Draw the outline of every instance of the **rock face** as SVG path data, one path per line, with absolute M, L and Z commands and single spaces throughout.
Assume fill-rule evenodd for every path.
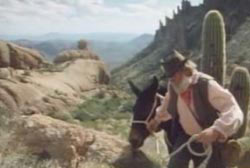
M 236 33 L 232 36 L 232 40 L 229 41 L 227 45 L 227 51 L 229 55 L 227 55 L 239 63 L 243 63 L 243 66 L 248 65 L 246 66 L 249 70 L 250 69 L 249 64 L 249 59 L 248 59 L 250 55 L 250 48 L 248 47 L 250 44 L 250 32 L 249 28 L 250 24 L 250 17 L 246 19 L 246 20 L 238 29 Z
M 160 59 L 169 55 L 170 52 L 174 49 L 176 49 L 183 53 L 191 53 L 195 57 L 200 56 L 201 45 L 201 38 L 202 22 L 205 15 L 208 11 L 212 9 L 216 9 L 220 11 L 223 16 L 225 21 L 227 41 L 229 42 L 233 40 L 234 36 L 238 31 L 239 26 L 240 26 L 246 22 L 246 18 L 250 16 L 249 10 L 250 2 L 249 0 L 242 0 L 238 2 L 231 0 L 227 0 L 226 2 L 222 0 L 204 0 L 203 4 L 196 6 L 192 6 L 190 2 L 186 0 L 183 0 L 181 6 L 182 7 L 178 7 L 177 12 L 173 12 L 173 18 L 171 19 L 167 17 L 164 22 L 160 21 L 160 25 L 158 30 L 156 30 L 154 41 L 146 48 L 139 53 L 133 58 L 125 64 L 118 68 L 113 70 L 112 75 L 112 82 L 122 86 L 128 89 L 127 79 L 132 79 L 136 84 L 140 86 L 152 76 L 154 75 L 161 76 L 162 74 L 160 70 Z M 232 48 L 230 50 L 235 50 L 231 53 L 239 52 Z M 230 51 L 228 54 L 230 58 Z
M 33 116 L 23 117 L 16 121 L 15 138 L 20 142 L 21 142 L 27 146 L 31 153 L 38 155 L 47 155 L 47 157 L 58 159 L 61 164 L 68 164 L 75 160 L 80 160 L 80 158 L 85 156 L 87 152 L 90 145 L 94 143 L 95 139 L 94 135 L 89 131 L 80 126 L 69 124 L 63 121 L 53 119 L 49 117 L 41 115 L 31 115 Z
M 12 43 L 11 43 L 0 41 L 0 67 L 11 67 L 17 69 L 32 69 L 41 67 L 44 64 L 46 64 L 45 60 L 44 60 L 42 55 L 37 51 L 35 50 L 22 47 L 19 46 Z

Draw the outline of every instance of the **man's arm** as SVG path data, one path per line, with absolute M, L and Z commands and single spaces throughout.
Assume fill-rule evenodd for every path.
M 160 98 L 161 102 L 161 105 L 160 106 L 156 108 L 156 113 L 154 118 L 150 120 L 147 126 L 147 128 L 150 132 L 154 132 L 157 131 L 158 128 L 161 122 L 164 122 L 170 120 L 172 118 L 170 114 L 168 113 L 167 109 L 169 98 L 169 93 L 166 93 L 165 96 Z
M 211 104 L 211 105 L 219 111 L 219 118 L 215 120 L 214 124 L 210 127 L 201 132 L 200 136 L 198 137 L 198 141 L 207 143 L 207 141 L 211 141 L 208 143 L 211 143 L 217 140 L 222 142 L 232 135 L 237 132 L 238 128 L 239 129 L 243 122 L 243 113 L 235 99 L 233 95 L 226 89 L 219 85 L 216 81 L 212 80 L 210 82 L 209 80 L 208 91 L 208 97 Z

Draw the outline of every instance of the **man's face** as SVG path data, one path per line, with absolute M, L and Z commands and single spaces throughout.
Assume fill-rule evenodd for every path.
M 178 92 L 178 94 L 183 92 L 189 87 L 192 82 L 192 78 L 188 76 L 187 76 L 182 72 L 184 71 L 178 71 L 180 72 L 176 72 L 173 77 L 170 78 L 170 81 L 176 92 L 177 94 Z
M 181 82 L 183 78 L 183 73 L 181 71 L 177 71 L 171 78 L 169 78 L 172 83 L 176 85 L 179 85 Z

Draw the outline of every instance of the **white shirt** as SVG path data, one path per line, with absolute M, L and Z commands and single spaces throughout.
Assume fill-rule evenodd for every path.
M 243 123 L 243 113 L 235 99 L 233 95 L 226 89 L 221 86 L 214 80 L 209 80 L 208 87 L 208 99 L 212 106 L 219 111 L 219 118 L 214 121 L 212 127 L 218 131 L 223 135 L 223 139 L 220 141 L 226 140 L 230 136 L 236 132 Z M 179 116 L 179 121 L 183 128 L 186 133 L 190 135 L 196 134 L 202 131 L 202 127 L 198 123 L 195 118 L 194 118 L 190 109 L 180 96 L 178 96 L 177 101 L 177 109 Z M 169 120 L 173 117 L 169 114 L 167 110 L 169 98 L 169 94 L 168 91 L 162 99 L 162 104 L 157 108 L 156 113 L 155 119 L 160 122 Z M 196 72 L 192 77 L 191 84 L 196 84 L 200 76 L 206 75 L 200 72 Z M 195 111 L 193 100 L 191 100 L 191 109 L 194 113 Z

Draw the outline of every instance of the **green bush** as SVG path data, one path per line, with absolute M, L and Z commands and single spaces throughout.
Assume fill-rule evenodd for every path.
M 133 110 L 134 101 L 132 99 L 130 100 L 123 101 L 125 102 L 119 107 L 119 111 L 122 112 L 132 112 Z
M 80 105 L 79 105 L 77 109 L 71 113 L 74 119 L 80 120 L 82 125 L 85 127 L 88 127 L 93 128 L 97 130 L 104 131 L 109 133 L 118 135 L 122 137 L 127 138 L 129 130 L 129 125 L 130 113 L 128 113 L 132 107 L 132 101 L 129 101 L 123 98 L 122 98 L 115 96 L 109 96 L 103 97 L 98 94 L 97 95 L 91 98 L 92 99 L 87 99 L 85 102 Z
M 99 98 L 99 94 L 97 98 L 96 96 L 90 99 L 89 99 L 82 104 L 78 106 L 78 108 L 74 111 L 72 113 L 73 117 L 81 121 L 86 121 L 99 119 L 118 118 L 126 118 L 129 116 L 120 114 L 119 110 L 123 109 L 122 112 L 125 109 L 129 109 L 129 103 L 126 103 L 124 107 L 123 106 L 123 101 L 125 101 L 121 98 L 115 98 L 111 97 L 103 98 Z

